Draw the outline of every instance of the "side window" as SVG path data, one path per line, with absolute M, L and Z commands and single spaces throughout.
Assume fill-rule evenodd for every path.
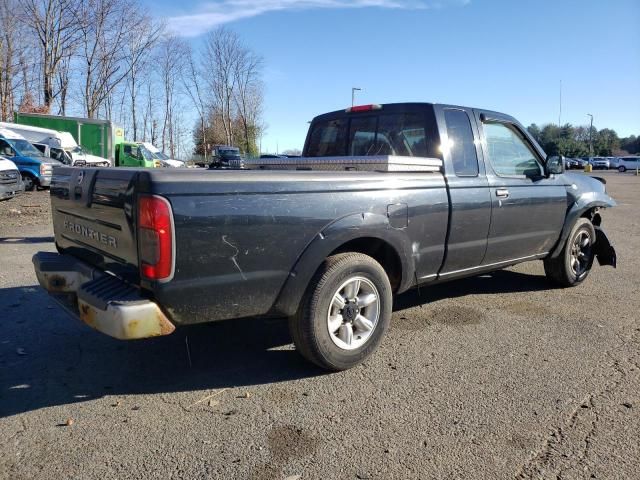
M 348 155 L 353 156 L 358 156 L 377 155 L 376 136 L 377 118 L 372 116 L 368 117 L 353 118 L 351 121 L 349 136 L 349 150 Z
M 132 148 L 131 145 L 125 145 L 124 148 L 124 154 L 130 156 L 132 152 Z
M 454 171 L 457 176 L 477 176 L 479 172 L 478 160 L 474 138 L 469 117 L 463 110 L 453 109 L 446 109 L 444 112 L 448 138 L 450 142 L 448 146 L 453 165 Z
M 7 157 L 12 157 L 14 156 L 14 152 L 12 147 L 11 147 L 9 143 L 2 139 L 0 139 L 0 155 L 3 155 Z
M 541 167 L 536 159 L 536 155 L 518 131 L 513 127 L 507 124 L 501 123 L 493 123 L 489 122 L 483 124 L 484 132 L 486 140 L 489 159 L 496 173 L 501 176 L 536 176 L 542 173 Z
M 310 137 L 307 154 L 310 157 L 341 156 L 345 155 L 346 135 L 346 120 L 342 119 L 335 119 L 323 122 L 319 122 L 314 126 Z

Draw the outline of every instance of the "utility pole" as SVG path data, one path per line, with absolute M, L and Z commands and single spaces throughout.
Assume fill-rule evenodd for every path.
M 561 127 L 561 123 L 562 105 L 562 80 L 560 80 L 560 84 L 559 103 L 559 117 L 558 124 L 559 128 Z
M 355 102 L 355 93 L 356 91 L 360 91 L 363 89 L 356 87 L 352 87 L 352 107 L 354 106 Z
M 589 153 L 591 157 L 593 154 L 592 136 L 593 128 L 593 115 L 591 114 L 587 114 L 591 119 L 590 123 L 589 138 Z

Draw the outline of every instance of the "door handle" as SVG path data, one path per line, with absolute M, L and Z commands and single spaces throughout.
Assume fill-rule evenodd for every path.
M 499 188 L 495 190 L 495 192 L 496 196 L 500 198 L 505 198 L 509 197 L 509 190 L 505 188 Z

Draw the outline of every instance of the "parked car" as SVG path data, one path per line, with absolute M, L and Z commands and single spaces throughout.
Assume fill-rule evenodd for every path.
M 632 170 L 640 169 L 640 156 L 625 156 L 618 158 L 618 171 L 623 172 L 634 169 Z
M 22 136 L 10 130 L 6 129 L 0 128 L 0 154 L 15 163 L 19 169 L 25 190 L 29 191 L 35 188 L 45 188 L 50 185 L 54 166 L 59 166 L 63 165 L 61 162 L 45 156 Z
M 590 162 L 593 167 L 593 169 L 609 169 L 610 167 L 610 161 L 608 158 L 604 157 L 593 157 L 590 161 Z
M 5 200 L 11 198 L 24 191 L 24 187 L 18 167 L 10 160 L 4 157 L 0 156 L 0 200 Z
M 261 164 L 251 165 L 254 170 L 197 171 L 186 169 L 58 169 L 51 190 L 52 216 L 57 252 L 40 252 L 32 258 L 39 283 L 91 327 L 122 340 L 171 334 L 177 327 L 201 322 L 261 316 L 287 316 L 295 346 L 304 357 L 327 370 L 345 370 L 365 360 L 380 343 L 391 319 L 393 295 L 413 288 L 481 274 L 530 260 L 543 260 L 546 276 L 554 283 L 568 288 L 585 281 L 596 258 L 601 265 L 616 265 L 616 254 L 602 228 L 601 210 L 616 205 L 600 179 L 564 172 L 563 158 L 547 156 L 523 126 L 512 117 L 492 111 L 425 103 L 360 106 L 320 115 L 311 122 L 302 157 L 288 162 L 288 170 L 260 170 Z M 100 203 L 89 202 L 100 191 Z
M 576 158 L 566 158 L 565 161 L 565 168 L 568 169 L 578 169 L 583 168 L 583 164 L 581 160 Z

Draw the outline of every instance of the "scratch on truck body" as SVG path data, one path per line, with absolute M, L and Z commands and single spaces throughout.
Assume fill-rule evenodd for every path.
M 227 237 L 228 236 L 224 235 L 222 237 L 222 241 L 226 244 L 233 248 L 235 252 L 230 258 L 230 259 L 236 267 L 238 270 L 243 280 L 247 280 L 247 279 L 239 264 L 237 260 L 237 257 L 239 253 L 239 249 L 234 245 L 228 241 L 227 242 Z

